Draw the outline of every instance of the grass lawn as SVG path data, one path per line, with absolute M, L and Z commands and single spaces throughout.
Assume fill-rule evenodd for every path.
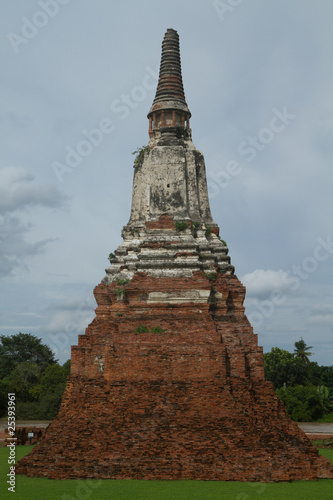
M 297 481 L 290 483 L 256 483 L 197 481 L 150 481 L 128 480 L 107 480 L 101 481 L 93 480 L 50 480 L 42 478 L 28 478 L 19 474 L 16 478 L 16 489 L 14 494 L 7 490 L 6 476 L 8 469 L 7 459 L 10 451 L 6 448 L 0 448 L 0 499 L 31 500 L 85 500 L 89 499 L 108 500 L 215 500 L 250 500 L 254 499 L 269 500 L 333 500 L 333 480 L 305 481 Z M 16 450 L 16 458 L 19 459 L 31 450 L 33 446 L 18 446 Z M 320 452 L 333 462 L 333 450 L 325 450 Z

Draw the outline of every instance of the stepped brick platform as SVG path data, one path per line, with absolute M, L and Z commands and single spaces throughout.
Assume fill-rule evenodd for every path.
M 47 431 L 47 436 L 28 458 L 20 461 L 19 471 L 31 476 L 35 475 L 58 479 L 73 478 L 158 479 L 168 480 L 185 479 L 251 481 L 286 481 L 300 479 L 315 479 L 319 477 L 332 477 L 327 461 L 321 457 L 305 436 L 289 418 L 270 386 L 262 382 L 232 381 L 225 384 L 215 381 L 156 381 L 107 382 L 101 379 L 91 380 L 80 377 L 70 381 L 60 413 Z
M 234 274 L 226 243 L 219 238 L 219 229 L 210 212 L 203 155 L 193 146 L 189 124 L 190 112 L 186 103 L 182 85 L 178 34 L 170 29 L 164 38 L 159 82 L 154 102 L 149 114 L 149 145 L 138 158 L 134 174 L 131 217 L 122 233 L 123 241 L 111 257 L 111 263 L 102 282 L 94 290 L 97 305 L 96 317 L 72 349 L 71 370 L 59 413 L 33 451 L 18 462 L 16 473 L 53 478 L 178 479 L 252 481 L 287 481 L 297 479 L 333 478 L 333 469 L 327 460 L 320 456 L 304 433 L 290 418 L 270 383 L 264 380 L 263 354 L 244 311 L 245 288 Z
M 262 351 L 243 311 L 244 288 L 235 276 L 217 274 L 213 282 L 208 280 L 203 272 L 196 272 L 192 278 L 178 279 L 148 277 L 145 273 L 137 273 L 125 286 L 127 298 L 120 301 L 116 294 L 117 282 L 97 286 L 94 293 L 97 301 L 96 317 L 83 336 L 79 336 L 79 346 L 72 346 L 72 374 L 68 382 L 59 414 L 50 425 L 42 442 L 32 453 L 20 461 L 17 472 L 53 478 L 184 479 L 255 481 L 282 481 L 333 477 L 333 471 L 325 458 L 321 457 L 306 436 L 290 418 L 270 383 L 264 381 Z M 194 289 L 197 300 L 190 300 Z M 157 295 L 164 300 L 155 302 Z

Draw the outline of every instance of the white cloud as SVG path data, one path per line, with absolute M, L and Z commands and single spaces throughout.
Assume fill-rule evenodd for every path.
M 322 326 L 333 326 L 333 304 L 323 303 L 314 305 L 311 309 L 307 320 L 309 324 L 313 325 Z
M 78 340 L 77 335 L 85 333 L 85 330 L 94 317 L 94 310 L 95 304 L 92 298 L 82 297 L 81 296 L 59 302 L 50 307 L 47 322 L 41 326 L 41 331 L 47 344 L 48 344 L 59 359 L 63 362 L 70 357 L 70 349 L 71 345 L 77 345 Z
M 26 169 L 22 167 L 11 167 L 0 168 L 0 278 L 12 275 L 17 271 L 28 270 L 27 258 L 39 254 L 45 250 L 47 244 L 55 241 L 55 237 L 36 241 L 32 243 L 27 241 L 27 237 L 32 228 L 32 224 L 21 221 L 22 211 L 28 207 L 33 208 L 38 207 L 59 208 L 65 205 L 67 199 L 53 184 L 48 184 L 40 185 L 35 182 L 35 177 Z
M 26 283 L 26 293 L 19 306 L 30 296 L 29 311 L 40 311 L 39 285 L 43 285 L 43 312 L 57 297 L 56 283 L 69 290 L 73 282 L 89 284 L 89 291 L 103 275 L 108 255 L 121 242 L 120 232 L 129 217 L 133 168 L 131 152 L 148 141 L 148 124 L 146 116 L 154 96 L 153 89 L 142 102 L 131 101 L 130 116 L 125 120 L 111 110 L 111 102 L 129 94 L 135 86 L 141 85 L 146 65 L 154 67 L 159 61 L 165 26 L 176 28 L 180 37 L 185 93 L 192 115 L 193 144 L 205 154 L 207 172 L 224 172 L 228 161 L 239 161 L 242 173 L 231 178 L 227 186 L 213 185 L 220 192 L 211 202 L 213 217 L 223 230 L 221 236 L 228 242 L 232 262 L 248 287 L 248 301 L 272 301 L 271 292 L 278 289 L 286 299 L 284 305 L 276 304 L 272 315 L 267 317 L 269 306 L 262 312 L 258 303 L 252 306 L 263 315 L 263 329 L 270 332 L 269 341 L 278 346 L 282 335 L 289 336 L 293 346 L 295 328 L 305 339 L 307 332 L 316 334 L 323 346 L 320 355 L 324 360 L 331 338 L 331 325 L 309 325 L 307 318 L 333 314 L 331 310 L 314 310 L 312 306 L 332 300 L 331 261 L 321 261 L 316 272 L 303 279 L 298 289 L 285 283 L 282 269 L 290 269 L 312 256 L 319 236 L 325 239 L 331 232 L 331 219 L 326 215 L 332 212 L 332 110 L 331 89 L 332 76 L 331 54 L 333 32 L 330 25 L 333 3 L 308 0 L 304 9 L 304 0 L 270 2 L 259 0 L 244 2 L 226 15 L 223 24 L 210 2 L 197 2 L 196 9 L 190 0 L 162 2 L 115 2 L 100 0 L 98 10 L 92 1 L 83 10 L 78 2 L 71 2 L 15 54 L 6 36 L 10 32 L 20 33 L 22 16 L 31 18 L 36 9 L 36 1 L 9 2 L 0 19 L 4 37 L 0 91 L 3 105 L 0 119 L 1 165 L 19 165 L 23 167 L 5 167 L 0 182 L 0 214 L 4 215 L 1 237 L 7 234 L 6 252 L 1 254 L 1 274 L 18 277 L 2 280 L 2 293 L 8 303 L 6 324 L 22 324 L 17 305 L 23 278 Z M 117 128 L 58 185 L 51 163 L 65 160 L 66 146 L 75 147 L 83 137 L 81 131 L 94 129 L 103 117 L 112 118 Z M 238 153 L 238 145 L 250 136 L 257 138 L 259 130 L 268 126 L 274 108 L 281 110 L 284 106 L 298 117 L 269 143 L 256 143 L 256 158 L 251 163 Z M 71 319 L 59 311 L 49 310 L 55 334 Z M 61 189 L 71 196 L 71 212 L 64 215 Z M 8 282 L 17 287 L 8 297 Z M 78 340 L 73 332 L 72 344 Z M 57 237 L 57 243 L 46 242 Z M 17 273 L 28 268 L 30 273 Z
M 35 178 L 27 169 L 20 167 L 6 167 L 0 170 L 0 213 L 10 212 L 28 207 L 43 206 L 51 208 L 58 208 L 63 205 L 67 198 L 57 189 L 53 184 L 49 183 L 42 185 L 35 183 Z
M 273 293 L 279 291 L 289 291 L 293 283 L 288 275 L 285 271 L 281 270 L 276 271 L 272 270 L 266 270 L 259 269 L 247 274 L 240 279 L 246 287 L 248 297 L 256 297 L 262 299 L 268 297 Z
M 333 314 L 322 314 L 324 315 L 316 314 L 318 315 L 313 315 L 308 318 L 308 322 L 311 324 L 316 325 L 329 325 L 333 326 Z
M 25 237 L 29 231 L 29 225 L 22 223 L 18 218 L 8 214 L 0 215 L 0 278 L 11 275 L 16 270 L 22 270 L 24 267 L 27 271 L 27 266 L 26 262 L 28 257 L 34 256 L 45 250 L 46 244 L 55 240 L 50 238 L 32 243 L 27 242 Z

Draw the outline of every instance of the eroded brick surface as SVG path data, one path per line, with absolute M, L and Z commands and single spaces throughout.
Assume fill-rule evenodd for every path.
M 126 286 L 127 301 L 118 302 L 114 293 L 117 283 L 98 285 L 95 290 L 97 304 L 96 317 L 79 340 L 79 345 L 72 348 L 72 373 L 68 381 L 59 415 L 50 425 L 41 444 L 19 462 L 17 473 L 55 478 L 70 478 L 87 477 L 129 479 L 196 479 L 252 481 L 284 481 L 294 479 L 313 479 L 333 476 L 329 463 L 321 457 L 305 435 L 289 417 L 270 383 L 264 381 L 262 349 L 257 347 L 257 339 L 244 313 L 244 288 L 236 277 L 218 275 L 213 285 L 200 271 L 191 279 L 154 278 L 138 272 Z M 218 298 L 209 302 L 172 304 L 147 302 L 150 293 L 162 290 L 166 293 L 183 293 L 195 289 L 214 293 Z M 136 333 L 137 326 L 145 326 L 148 332 Z M 151 333 L 158 326 L 163 332 Z

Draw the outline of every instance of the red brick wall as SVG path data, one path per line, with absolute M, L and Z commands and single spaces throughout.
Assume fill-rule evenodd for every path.
M 223 384 L 216 381 L 141 381 L 138 373 L 138 381 L 119 381 L 91 380 L 81 377 L 70 377 L 59 415 L 48 428 L 45 438 L 35 450 L 19 462 L 17 472 L 60 479 L 86 477 L 125 479 L 188 479 L 254 481 L 287 481 L 297 479 L 314 479 L 318 477 L 333 477 L 333 472 L 325 459 L 321 457 L 302 431 L 290 419 L 270 383 L 262 382 L 251 383 L 245 380 L 234 378 Z
M 97 303 L 96 316 L 72 350 L 72 369 L 59 414 L 49 427 L 41 444 L 19 462 L 16 473 L 54 478 L 70 478 L 89 477 L 127 479 L 198 479 L 250 481 L 285 481 L 295 479 L 333 478 L 333 471 L 327 460 L 320 456 L 305 435 L 290 418 L 270 383 L 264 381 L 263 354 L 244 312 L 245 289 L 236 276 L 217 274 L 215 281 L 209 281 L 201 271 L 188 278 L 154 278 L 138 272 L 129 283 L 121 286 L 126 289 L 126 298 L 120 302 L 114 293 L 119 284 L 99 285 L 94 290 Z M 150 292 L 181 294 L 192 289 L 211 292 L 209 301 L 182 303 L 148 303 Z M 140 324 L 150 331 L 141 334 L 135 331 Z M 157 326 L 163 329 L 162 333 L 152 333 L 151 329 Z

